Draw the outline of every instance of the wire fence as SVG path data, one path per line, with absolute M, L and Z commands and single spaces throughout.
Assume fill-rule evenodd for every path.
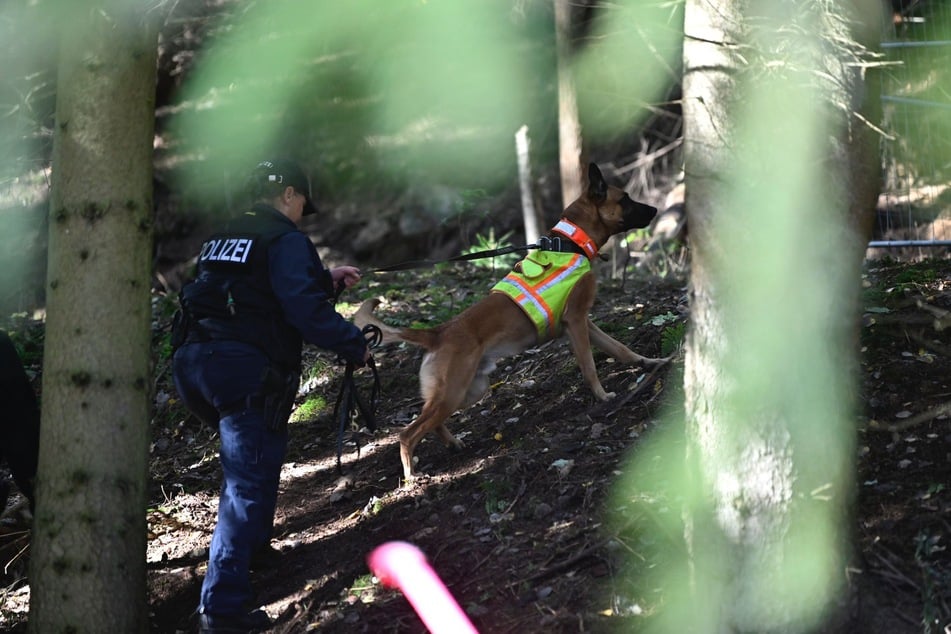
M 912 257 L 935 255 L 935 248 L 947 249 L 951 244 L 951 30 L 951 0 L 902 0 L 891 2 L 894 9 L 882 48 L 887 60 L 882 83 L 883 126 L 890 137 L 883 142 L 883 190 L 879 203 L 878 220 L 871 248 L 900 248 L 902 255 Z

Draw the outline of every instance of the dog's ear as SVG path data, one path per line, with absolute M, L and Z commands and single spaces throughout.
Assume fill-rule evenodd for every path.
M 605 181 L 600 170 L 595 163 L 590 163 L 588 167 L 588 179 L 587 194 L 590 201 L 597 203 L 601 203 L 607 198 L 608 186 Z

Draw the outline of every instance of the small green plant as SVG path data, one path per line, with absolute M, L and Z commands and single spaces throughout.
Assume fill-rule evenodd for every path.
M 511 492 L 511 488 L 510 484 L 504 481 L 490 480 L 485 480 L 479 485 L 485 495 L 485 511 L 490 515 L 503 512 L 508 508 L 509 504 L 507 498 Z
M 919 291 L 921 287 L 934 282 L 940 278 L 940 273 L 936 270 L 934 261 L 930 260 L 926 260 L 902 269 L 889 281 L 892 286 L 891 292 L 897 292 L 902 293 Z
M 163 320 L 171 318 L 179 306 L 178 294 L 153 294 L 152 298 L 153 316 Z
M 630 231 L 624 235 L 624 242 L 627 243 L 648 240 L 651 236 L 651 232 L 649 227 L 642 228 Z
M 171 343 L 171 332 L 166 332 L 161 337 L 157 346 L 157 354 L 159 355 L 159 359 L 163 361 L 168 361 L 172 358 L 173 351 Z
M 686 326 L 685 322 L 680 322 L 667 327 L 662 331 L 661 338 L 661 356 L 665 357 L 671 354 L 681 346 L 685 338 Z
M 359 599 L 361 603 L 367 604 L 375 601 L 381 586 L 375 583 L 372 575 L 368 574 L 356 578 L 350 587 L 344 591 L 344 596 L 351 596 Z
M 18 354 L 26 366 L 41 365 L 45 340 L 45 327 L 43 323 L 31 320 L 26 313 L 15 313 L 0 323 L 0 330 L 5 331 L 10 338 Z
M 938 277 L 938 273 L 934 268 L 934 263 L 929 261 L 925 261 L 911 266 L 905 269 L 896 275 L 893 280 L 893 284 L 900 285 L 906 284 L 911 285 L 936 281 Z
M 464 251 L 466 255 L 483 251 L 502 249 L 513 246 L 510 240 L 512 232 L 508 232 L 496 239 L 494 233 L 494 229 L 490 228 L 488 236 L 481 234 L 476 235 L 476 244 Z M 502 268 L 509 268 L 515 264 L 520 258 L 519 254 L 514 252 L 497 256 L 480 259 L 476 259 L 469 261 L 474 265 L 479 267 L 495 269 L 497 265 Z
M 914 558 L 921 569 L 923 582 L 921 588 L 923 604 L 922 609 L 922 617 L 923 633 L 928 634 L 936 634 L 941 631 L 941 620 L 942 608 L 941 589 L 946 588 L 951 579 L 940 567 L 934 565 L 934 557 L 945 551 L 946 547 L 940 544 L 941 535 L 932 535 L 926 532 L 920 532 L 915 539 L 916 549 Z
M 304 383 L 314 381 L 323 376 L 334 371 L 334 367 L 328 357 L 323 356 L 315 359 L 313 364 L 305 366 L 302 373 L 302 379 Z
M 663 315 L 659 315 L 652 317 L 649 321 L 650 324 L 656 326 L 662 326 L 666 324 L 674 322 L 678 320 L 678 316 L 669 311 Z

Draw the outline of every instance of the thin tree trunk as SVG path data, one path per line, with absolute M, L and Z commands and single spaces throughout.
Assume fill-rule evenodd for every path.
M 58 78 L 52 188 L 38 503 L 32 548 L 30 629 L 34 632 L 147 632 L 145 569 L 148 436 L 150 405 L 150 277 L 152 242 L 152 149 L 157 40 L 146 3 L 63 3 L 56 8 L 64 23 Z
M 527 126 L 523 126 L 516 132 L 516 142 L 522 209 L 523 223 L 525 231 L 525 239 L 527 244 L 533 244 L 537 242 L 540 236 L 540 218 L 534 203 L 534 194 L 532 189 L 530 143 Z
M 556 35 L 558 90 L 559 152 L 563 205 L 564 209 L 581 195 L 583 151 L 582 142 L 582 133 L 578 110 L 576 90 L 571 67 L 572 50 L 571 43 L 571 0 L 554 0 Z

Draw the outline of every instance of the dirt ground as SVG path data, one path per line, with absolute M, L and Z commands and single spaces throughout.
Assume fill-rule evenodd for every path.
M 343 448 L 343 476 L 337 472 L 337 435 L 331 412 L 343 370 L 326 355 L 308 349 L 306 393 L 293 423 L 273 544 L 281 553 L 252 575 L 259 602 L 277 620 L 272 632 L 418 633 L 427 631 L 404 597 L 373 582 L 366 564 L 367 553 L 390 539 L 410 541 L 421 549 L 481 632 L 643 632 L 663 603 L 663 589 L 646 586 L 637 570 L 663 564 L 661 551 L 638 527 L 612 522 L 611 495 L 626 458 L 676 413 L 680 359 L 660 369 L 621 366 L 596 355 L 602 382 L 619 397 L 609 404 L 595 404 L 564 342 L 554 342 L 501 362 L 490 397 L 454 417 L 449 426 L 467 445 L 462 452 L 449 452 L 431 438 L 418 447 L 419 469 L 430 475 L 409 487 L 401 487 L 396 434 L 419 410 L 416 374 L 421 354 L 411 347 L 387 347 L 376 352 L 382 383 L 378 431 L 350 438 Z M 856 597 L 849 622 L 834 631 L 890 634 L 951 632 L 951 556 L 947 553 L 951 499 L 951 340 L 935 324 L 951 306 L 951 261 L 937 260 L 915 265 L 872 263 L 867 267 L 863 342 L 863 411 L 858 420 L 858 497 L 855 533 L 860 556 L 850 574 Z M 159 354 L 151 462 L 148 557 L 151 632 L 194 632 L 194 614 L 216 513 L 218 477 L 215 434 L 184 415 Z M 645 355 L 654 356 L 687 318 L 684 282 L 644 279 L 602 283 L 593 318 L 607 331 Z M 391 300 L 381 310 L 390 322 L 439 322 L 485 287 L 492 274 L 460 266 L 422 278 L 416 271 L 387 277 L 364 290 Z M 26 571 L 28 535 L 14 517 L 4 527 L 0 631 L 23 631 L 29 595 Z M 303 403 L 307 397 L 323 396 L 323 407 Z M 359 375 L 360 390 L 368 390 L 368 376 Z

